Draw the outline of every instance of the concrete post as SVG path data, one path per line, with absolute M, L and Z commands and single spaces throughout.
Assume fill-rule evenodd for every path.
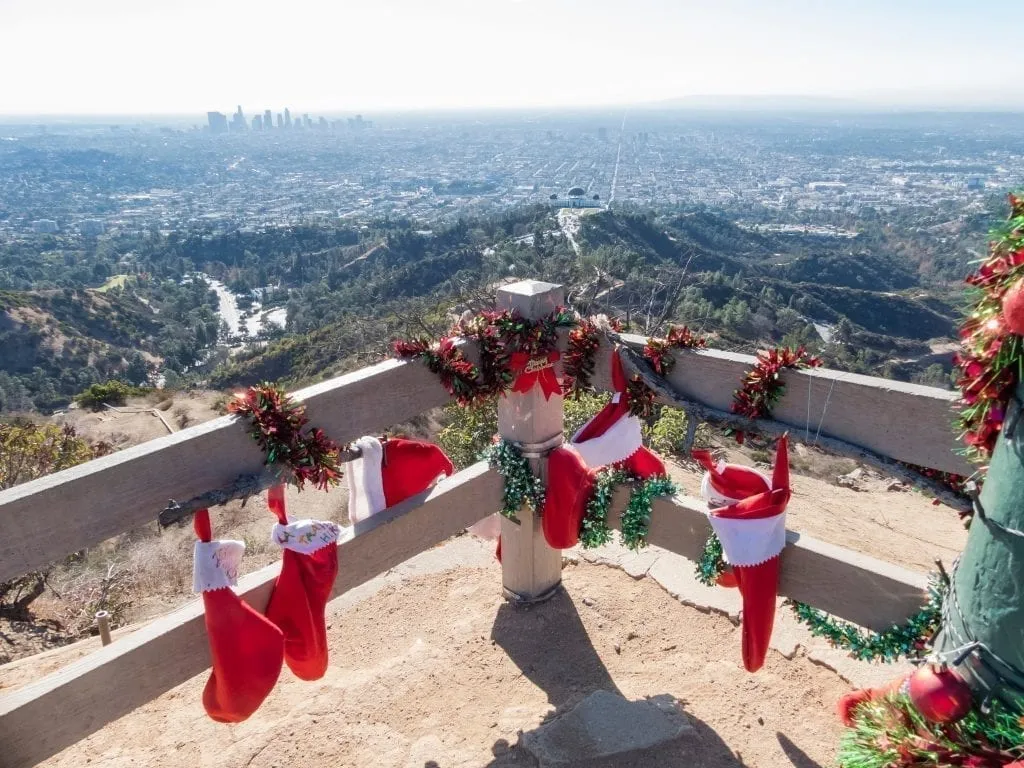
M 561 581 L 562 551 L 550 548 L 544 538 L 538 514 L 524 508 L 519 513 L 519 525 L 502 516 L 501 525 L 503 585 L 505 597 L 518 602 L 536 602 L 550 597 Z M 539 386 L 525 394 L 509 393 L 498 401 L 498 431 L 503 439 L 522 444 L 527 454 L 558 445 L 562 442 L 563 419 L 563 398 L 556 394 L 546 401 Z M 497 309 L 516 310 L 525 317 L 534 320 L 549 314 L 564 302 L 564 292 L 562 286 L 531 280 L 526 280 L 499 289 L 497 296 Z M 529 458 L 533 470 L 546 480 L 546 458 Z

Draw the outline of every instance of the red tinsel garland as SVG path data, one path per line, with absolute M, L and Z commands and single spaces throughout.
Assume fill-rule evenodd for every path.
M 1010 218 L 1006 225 L 992 236 L 988 256 L 976 272 L 965 281 L 975 289 L 975 304 L 960 331 L 963 349 L 953 360 L 960 373 L 958 384 L 962 393 L 962 410 L 959 421 L 970 459 L 983 462 L 991 456 L 1006 414 L 1006 406 L 1021 378 L 1024 361 L 1024 344 L 1021 337 L 1008 329 L 1004 322 L 1002 302 L 1007 291 L 1024 278 L 1024 199 L 1010 194 Z
M 268 383 L 262 383 L 236 395 L 236 399 L 228 404 L 228 412 L 249 418 L 251 424 L 250 433 L 267 456 L 265 464 L 276 466 L 290 477 L 284 478 L 302 489 L 307 481 L 324 490 L 338 483 L 342 475 L 339 465 L 339 447 L 318 428 L 307 429 L 308 419 L 305 414 L 305 406 L 294 402 L 283 390 Z
M 588 318 L 581 318 L 578 325 L 570 332 L 566 352 L 563 356 L 563 393 L 578 399 L 582 393 L 590 389 L 592 376 L 595 369 L 595 356 L 600 345 L 601 333 L 594 322 Z
M 661 376 L 666 376 L 673 370 L 676 361 L 672 353 L 672 349 L 704 349 L 707 345 L 707 338 L 694 333 L 686 325 L 670 327 L 668 335 L 664 339 L 648 338 L 642 354 L 657 374 Z
M 785 385 L 780 376 L 781 371 L 785 369 L 798 369 L 822 366 L 822 361 L 802 347 L 795 349 L 778 347 L 773 349 L 760 351 L 757 356 L 757 361 L 753 368 L 744 375 L 741 388 L 735 391 L 732 406 L 733 412 L 751 419 L 761 419 L 770 417 L 772 409 L 785 391 Z M 742 443 L 744 439 L 744 432 L 738 431 L 734 433 L 737 442 Z

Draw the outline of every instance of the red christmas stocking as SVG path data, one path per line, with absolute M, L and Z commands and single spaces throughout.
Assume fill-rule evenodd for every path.
M 552 450 L 548 462 L 548 482 L 542 518 L 542 528 L 548 545 L 556 550 L 570 548 L 577 543 L 587 504 L 594 488 L 595 472 L 589 469 L 584 461 L 574 448 L 564 445 Z
M 288 521 L 285 506 L 284 485 L 278 485 L 268 491 L 268 505 L 280 521 L 273 527 L 272 540 L 283 549 L 282 568 L 267 607 L 267 617 L 284 633 L 284 660 L 295 675 L 304 680 L 317 680 L 326 672 L 328 661 L 325 615 L 326 604 L 330 597 L 338 571 L 337 541 L 340 527 L 333 522 L 310 520 Z
M 642 425 L 638 418 L 630 414 L 629 397 L 626 378 L 618 351 L 613 350 L 611 364 L 612 383 L 615 393 L 611 401 L 572 436 L 571 442 L 589 468 L 596 469 L 610 465 L 618 465 L 644 480 L 666 474 L 665 466 L 658 456 L 642 445 Z
M 217 722 L 241 722 L 255 712 L 276 684 L 282 667 L 284 644 L 282 633 L 274 624 L 243 601 L 231 588 L 237 581 L 237 572 L 245 546 L 241 541 L 221 540 L 213 541 L 208 510 L 201 510 L 195 514 L 194 527 L 199 540 L 195 546 L 194 573 L 194 589 L 203 595 L 206 628 L 214 668 L 203 692 L 203 704 L 209 716 Z
M 454 471 L 453 464 L 440 448 L 431 443 L 395 437 L 382 441 L 370 436 L 363 436 L 353 443 L 360 451 L 360 457 L 348 462 L 345 467 L 349 486 L 349 520 L 356 524 L 433 486 L 440 478 L 451 475 Z
M 742 652 L 745 669 L 756 672 L 764 663 L 773 627 L 780 569 L 780 555 L 785 545 L 785 509 L 790 497 L 788 459 L 788 439 L 784 435 L 778 443 L 774 473 L 770 481 L 764 475 L 748 468 L 731 465 L 712 465 L 709 456 L 695 456 L 709 467 L 702 486 L 702 493 L 711 505 L 710 522 L 721 542 L 725 556 L 733 568 L 732 575 L 741 593 L 743 605 L 742 626 Z

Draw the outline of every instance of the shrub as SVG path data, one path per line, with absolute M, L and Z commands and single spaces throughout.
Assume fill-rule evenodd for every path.
M 94 384 L 73 399 L 83 407 L 98 410 L 104 405 L 123 405 L 128 397 L 147 394 L 152 389 L 133 386 L 119 380 L 110 380 L 106 382 Z
M 50 424 L 39 425 L 27 420 L 17 420 L 9 423 L 0 423 L 0 489 L 8 488 L 78 464 L 108 451 L 108 446 L 92 446 L 77 435 L 73 427 Z M 0 614 L 22 619 L 27 616 L 29 605 L 43 593 L 49 569 L 42 571 L 35 571 L 0 583 Z

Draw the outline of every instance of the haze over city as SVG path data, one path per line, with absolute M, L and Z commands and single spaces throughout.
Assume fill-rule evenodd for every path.
M 815 3 L 805 0 L 764 3 L 757 0 L 639 0 L 627 4 L 610 0 L 351 0 L 343 3 L 303 0 L 282 4 L 265 0 L 184 0 L 172 4 L 101 0 L 95 2 L 4 0 L 0 8 L 4 32 L 0 71 L 19 73 L 0 84 L 0 114 L 204 114 L 207 110 L 287 104 L 304 111 L 543 107 L 630 104 L 705 95 L 744 96 L 791 95 L 852 99 L 859 105 L 916 108 L 1024 108 L 1024 89 L 1019 83 L 1019 25 L 1007 23 L 1018 7 L 1007 0 L 918 0 Z

